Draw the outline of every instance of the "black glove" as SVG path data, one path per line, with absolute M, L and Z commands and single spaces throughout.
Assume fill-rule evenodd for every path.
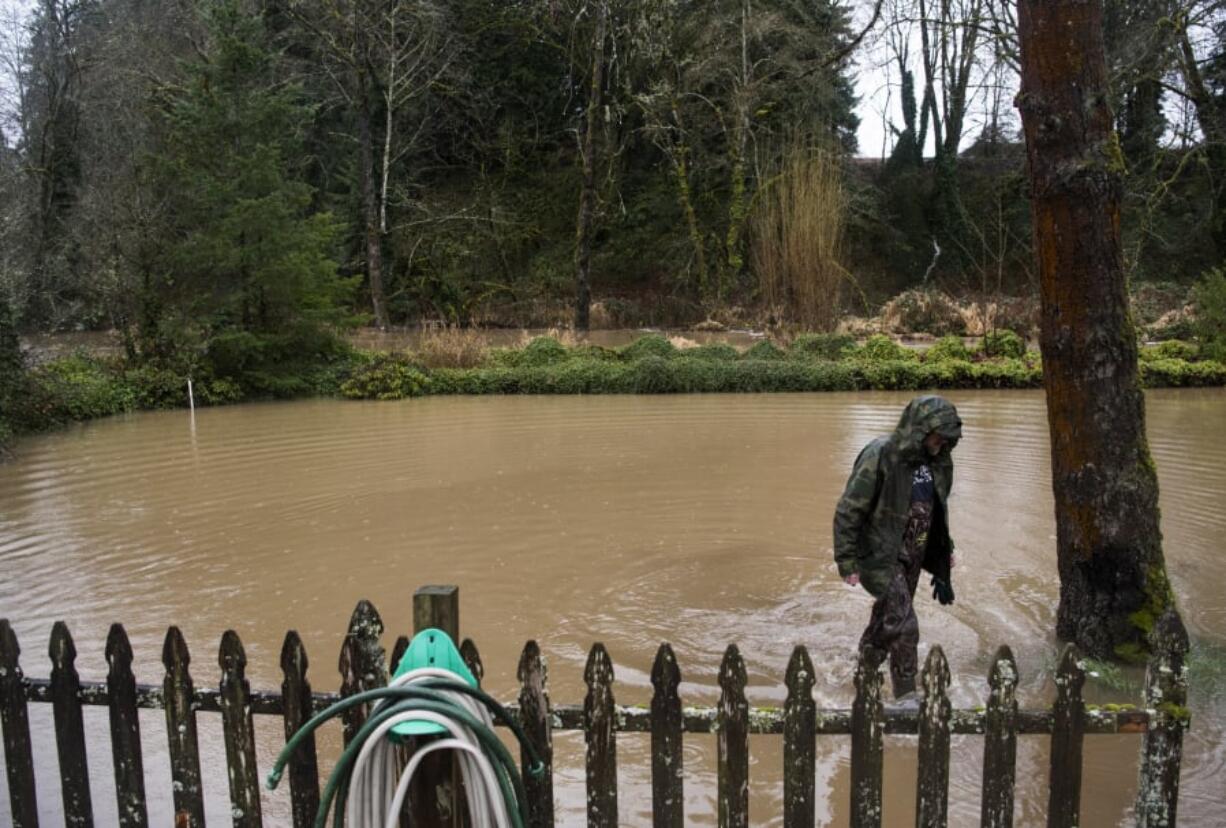
M 934 575 L 930 582 L 933 587 L 932 597 L 937 600 L 943 605 L 947 605 L 953 603 L 955 599 L 955 595 L 951 583 Z

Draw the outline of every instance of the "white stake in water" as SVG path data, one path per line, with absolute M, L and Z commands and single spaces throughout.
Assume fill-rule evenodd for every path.
M 189 404 L 192 415 L 194 416 L 194 398 L 192 382 L 190 376 L 187 381 L 187 388 L 189 396 Z

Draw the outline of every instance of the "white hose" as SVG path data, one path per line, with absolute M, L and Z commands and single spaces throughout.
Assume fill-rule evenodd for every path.
M 427 754 L 447 750 L 456 752 L 473 828 L 508 828 L 512 824 L 499 782 L 498 772 L 473 732 L 461 722 L 432 711 L 416 710 L 398 714 L 381 723 L 368 737 L 360 750 L 352 768 L 345 812 L 346 823 L 353 828 L 396 828 L 412 777 Z M 426 743 L 416 750 L 404 770 L 398 774 L 399 748 L 389 737 L 390 729 L 407 722 L 427 722 L 442 727 L 449 737 Z M 492 718 L 484 706 L 468 695 L 452 691 L 440 690 L 449 702 L 461 708 L 488 727 L 494 726 Z M 438 668 L 420 668 L 395 678 L 390 686 L 400 686 L 430 678 L 455 679 L 455 674 Z

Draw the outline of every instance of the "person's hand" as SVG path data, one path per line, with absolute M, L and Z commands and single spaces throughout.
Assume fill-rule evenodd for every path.
M 860 581 L 860 577 L 858 573 L 854 572 L 847 576 L 843 579 L 845 583 L 849 585 L 854 587 L 858 585 Z
M 949 564 L 952 570 L 956 565 L 956 558 L 955 553 L 951 551 L 950 555 Z

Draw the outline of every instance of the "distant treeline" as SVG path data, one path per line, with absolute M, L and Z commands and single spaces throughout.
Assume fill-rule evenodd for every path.
M 115 328 L 124 334 L 129 358 L 187 369 L 203 360 L 248 368 L 326 355 L 318 331 L 359 322 L 536 325 L 568 324 L 587 284 L 604 325 L 689 324 L 710 317 L 831 329 L 843 312 L 873 313 L 884 299 L 910 287 L 937 285 L 956 293 L 1020 294 L 1034 291 L 1025 155 L 1013 132 L 1008 95 L 1016 52 L 1010 21 L 987 0 L 958 0 L 927 9 L 878 3 L 856 26 L 839 0 L 180 0 L 41 0 L 2 43 L 13 89 L 0 144 L 0 308 L 20 330 Z M 1226 81 L 1218 27 L 1198 24 L 1193 4 L 1178 15 L 1159 15 L 1139 0 L 1112 0 L 1106 26 L 1121 144 L 1104 150 L 1126 168 L 1126 263 L 1135 284 L 1158 280 L 1186 287 L 1220 262 L 1226 244 Z M 902 105 L 890 158 L 857 160 L 854 78 L 869 62 L 869 43 L 885 61 Z M 1168 124 L 1164 114 L 1177 99 L 1188 103 L 1188 124 Z

